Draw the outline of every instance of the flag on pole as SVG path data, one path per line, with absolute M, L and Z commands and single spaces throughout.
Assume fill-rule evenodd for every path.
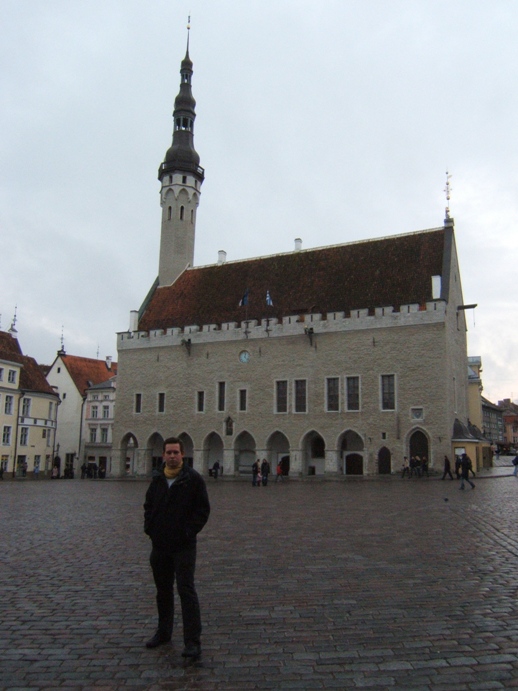
M 244 306 L 248 305 L 249 295 L 249 289 L 247 288 L 243 296 L 239 302 L 239 306 Z
M 267 290 L 266 295 L 266 304 L 269 306 L 273 306 L 273 302 L 269 292 L 269 290 Z

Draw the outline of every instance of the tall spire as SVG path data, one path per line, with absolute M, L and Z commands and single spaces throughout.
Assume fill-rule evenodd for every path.
M 175 100 L 173 113 L 174 127 L 172 142 L 158 171 L 158 177 L 161 182 L 161 194 L 162 218 L 158 281 L 160 286 L 169 285 L 189 266 L 193 266 L 196 215 L 205 171 L 200 165 L 200 158 L 194 147 L 193 136 L 196 103 L 191 88 L 193 65 L 189 55 L 190 17 L 188 18 L 186 54 L 181 63 L 180 73 L 181 77 L 180 88 Z
M 199 164 L 201 159 L 194 148 L 193 137 L 194 123 L 196 116 L 195 110 L 196 102 L 192 94 L 191 85 L 193 70 L 193 64 L 189 55 L 190 16 L 187 27 L 187 43 L 185 56 L 181 63 L 180 76 L 181 74 L 180 90 L 175 100 L 173 113 L 174 125 L 173 140 L 171 146 L 166 153 L 164 160 L 159 169 L 158 177 L 162 182 L 165 175 L 171 174 L 177 171 L 194 173 L 200 183 L 204 180 L 204 170 Z

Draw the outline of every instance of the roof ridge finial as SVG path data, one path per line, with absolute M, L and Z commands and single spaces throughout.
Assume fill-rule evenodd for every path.
M 446 193 L 446 197 L 447 203 L 445 211 L 446 215 L 446 219 L 450 219 L 450 210 L 449 205 L 451 194 L 451 190 L 450 179 L 452 176 L 447 170 L 446 173 L 446 185 L 444 191 Z
M 190 23 L 191 21 L 190 12 L 188 16 L 187 31 L 187 43 L 186 54 L 188 57 L 189 53 L 189 48 L 190 28 L 191 28 Z
M 17 305 L 15 305 L 14 315 L 11 324 L 9 331 L 9 333 L 14 337 L 17 332 L 17 331 L 15 327 L 17 320 Z
M 65 355 L 66 353 L 64 345 L 64 325 L 62 325 L 61 330 L 61 337 L 60 341 L 61 343 L 61 347 L 59 351 L 58 352 L 59 355 Z

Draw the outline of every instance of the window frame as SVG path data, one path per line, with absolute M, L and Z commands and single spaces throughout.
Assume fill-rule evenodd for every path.
M 330 376 L 325 378 L 325 412 L 340 412 L 340 377 L 336 376 Z M 331 394 L 333 397 L 336 396 L 336 408 L 330 407 L 330 392 L 329 388 L 330 382 L 335 382 L 336 386 L 336 391 Z
M 308 414 L 308 381 L 305 377 L 300 379 L 293 379 L 293 414 Z M 299 403 L 298 396 L 300 392 L 297 389 L 300 387 L 297 385 L 303 385 L 304 395 L 304 410 L 299 409 Z
M 166 396 L 165 392 L 158 392 L 157 401 L 157 412 L 160 413 L 165 413 L 165 410 Z
M 274 412 L 277 414 L 288 414 L 289 410 L 289 379 L 278 379 L 274 381 Z M 282 395 L 285 400 L 284 404 L 283 409 L 280 409 L 279 403 L 281 399 L 279 395 L 279 388 L 281 384 L 284 385 L 284 391 Z
M 217 381 L 217 412 L 225 412 L 226 408 L 226 381 Z
M 361 409 L 361 379 L 360 375 L 346 375 L 344 383 L 345 389 L 345 394 L 344 407 L 345 411 L 350 412 L 359 412 Z M 357 394 L 349 393 L 349 388 L 348 384 L 349 380 L 357 380 Z M 358 408 L 349 407 L 350 397 L 354 396 L 357 395 L 358 403 L 357 401 Z
M 393 412 L 397 410 L 397 400 L 396 377 L 397 376 L 393 373 L 389 374 L 380 374 L 380 410 L 383 412 Z M 393 397 L 392 404 L 393 402 L 393 407 L 389 407 L 385 406 L 385 398 L 390 395 Z M 389 390 L 388 393 L 385 389 L 384 383 L 391 381 L 392 383 L 392 391 Z

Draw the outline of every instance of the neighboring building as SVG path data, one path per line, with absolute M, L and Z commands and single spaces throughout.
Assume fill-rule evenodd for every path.
M 228 263 L 222 251 L 217 264 L 193 268 L 196 213 L 204 172 L 193 144 L 194 102 L 191 92 L 192 63 L 187 53 L 181 64 L 181 87 L 175 102 L 173 143 L 160 167 L 162 218 L 159 275 L 139 311 L 132 312 L 129 331 L 118 334 L 119 366 L 113 456 L 113 474 L 149 474 L 160 461 L 163 439 L 173 433 L 183 438 L 187 458 L 203 473 L 218 459 L 228 476 L 249 473 L 254 458 L 268 458 L 273 468 L 279 460 L 290 476 L 324 475 L 329 476 L 387 473 L 399 470 L 404 455 L 426 455 L 434 468 L 442 469 L 442 457 L 467 451 L 474 459 L 482 441 L 469 430 L 465 310 L 454 233 L 454 223 L 448 214 L 443 226 L 430 230 L 303 251 L 297 239 L 294 252 Z
M 86 404 L 84 408 L 83 437 L 82 448 L 80 456 L 81 464 L 85 463 L 89 468 L 89 475 L 99 472 L 101 478 L 106 474 L 111 474 L 111 464 L 112 434 L 116 394 L 116 375 L 106 381 L 87 388 L 86 393 Z
M 36 474 L 46 475 L 50 474 L 55 439 L 57 410 L 59 398 L 47 382 L 40 368 L 34 359 L 23 354 L 14 331 L 6 332 L 0 331 L 0 426 L 1 436 L 0 463 L 4 473 L 11 473 L 17 477 L 27 477 Z
M 503 412 L 499 406 L 491 402 L 485 398 L 481 396 L 483 421 L 482 430 L 485 437 L 489 439 L 495 450 L 500 450 L 505 443 Z
M 47 374 L 47 381 L 59 395 L 61 400 L 58 419 L 58 427 L 56 437 L 56 457 L 53 463 L 58 467 L 59 473 L 67 477 L 74 477 L 77 472 L 82 436 L 82 427 L 87 388 L 106 381 L 111 376 L 117 373 L 117 363 L 112 363 L 111 357 L 107 357 L 105 361 L 66 354 L 65 350 L 61 349 L 58 353 Z
M 509 399 L 504 399 L 498 402 L 499 407 L 502 409 L 502 413 L 504 426 L 504 446 L 506 451 L 518 448 L 518 405 L 513 402 Z
M 471 433 L 479 442 L 475 448 L 475 458 L 471 459 L 476 463 L 476 468 L 492 466 L 493 451 L 490 439 L 484 435 L 484 424 L 482 398 L 483 385 L 481 376 L 482 372 L 482 361 L 480 356 L 472 356 L 468 358 L 468 401 L 469 421 L 468 428 Z

